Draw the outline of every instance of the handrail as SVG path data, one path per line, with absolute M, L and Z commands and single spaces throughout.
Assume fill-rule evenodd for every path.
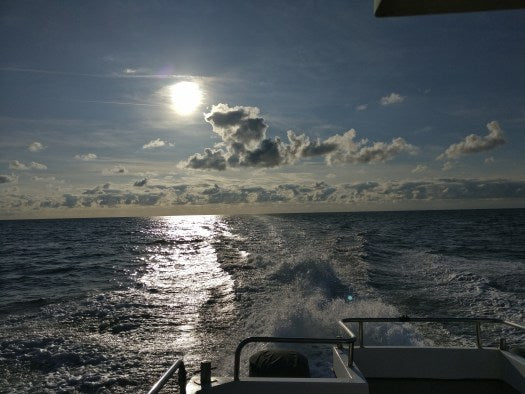
M 334 344 L 341 345 L 348 344 L 349 346 L 348 365 L 351 366 L 353 362 L 353 357 L 354 345 L 356 338 L 354 334 L 347 328 L 347 332 L 350 336 L 350 338 L 313 338 L 297 337 L 293 338 L 279 337 L 250 337 L 245 339 L 240 342 L 235 351 L 234 370 L 234 381 L 239 381 L 240 369 L 240 360 L 241 352 L 244 346 L 249 343 L 292 343 L 315 344 Z
M 364 348 L 364 329 L 363 327 L 365 322 L 381 322 L 392 323 L 399 322 L 403 323 L 410 322 L 410 323 L 414 322 L 418 323 L 422 322 L 429 323 L 471 323 L 475 324 L 476 336 L 476 344 L 478 348 L 482 349 L 481 332 L 481 324 L 485 323 L 502 324 L 525 331 L 525 326 L 523 326 L 513 322 L 497 318 L 486 318 L 482 317 L 466 318 L 435 318 L 429 317 L 417 318 L 412 318 L 404 314 L 403 316 L 396 318 L 375 317 L 365 318 L 344 318 L 339 321 L 339 326 L 347 327 L 345 323 L 359 323 L 359 332 L 358 336 L 359 340 L 359 346 Z
M 187 376 L 185 367 L 184 363 L 182 359 L 175 361 L 171 366 L 154 385 L 149 391 L 148 394 L 156 394 L 160 392 L 160 391 L 176 371 L 178 370 L 178 381 L 180 394 L 186 394 L 186 386 Z

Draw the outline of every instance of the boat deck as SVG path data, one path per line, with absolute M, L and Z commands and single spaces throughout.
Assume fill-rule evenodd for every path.
M 421 393 L 436 394 L 448 394 L 452 393 L 473 394 L 519 394 L 519 392 L 504 381 L 492 379 L 474 379 L 454 380 L 432 379 L 389 379 L 373 378 L 367 380 L 370 394 L 417 394 Z

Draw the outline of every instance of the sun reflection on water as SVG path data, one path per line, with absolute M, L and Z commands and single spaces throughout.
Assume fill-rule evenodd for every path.
M 215 318 L 218 316 L 202 316 L 210 313 L 219 314 L 223 317 L 233 316 L 234 306 L 234 284 L 230 275 L 221 268 L 214 245 L 225 228 L 220 216 L 179 216 L 151 218 L 156 222 L 149 230 L 154 233 L 149 234 L 154 240 L 146 249 L 142 259 L 146 264 L 145 272 L 138 280 L 150 301 L 158 305 L 169 320 L 171 345 L 187 350 L 186 357 L 192 357 L 187 353 L 203 347 L 202 341 L 206 336 L 206 320 Z M 194 354 L 195 357 L 201 357 L 205 354 Z

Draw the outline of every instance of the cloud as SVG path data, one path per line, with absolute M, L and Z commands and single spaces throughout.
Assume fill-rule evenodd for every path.
M 447 171 L 451 170 L 454 166 L 455 163 L 451 161 L 448 161 L 444 163 L 442 167 L 442 171 Z
M 147 180 L 145 177 L 144 179 L 136 181 L 135 183 L 134 181 L 134 186 L 137 187 L 141 187 L 146 185 L 147 181 Z
M 421 134 L 426 134 L 432 130 L 434 128 L 428 125 L 414 131 L 415 136 L 416 135 Z
M 460 200 L 490 200 L 490 204 L 499 199 L 525 199 L 525 181 L 516 181 L 505 179 L 482 180 L 476 179 L 458 179 L 451 178 L 422 181 L 363 182 L 333 185 L 323 182 L 299 184 L 293 183 L 265 187 L 221 184 L 201 184 L 145 185 L 144 193 L 106 184 L 98 186 L 80 193 L 71 192 L 54 196 L 39 197 L 14 191 L 4 195 L 0 202 L 0 212 L 19 212 L 23 210 L 48 209 L 91 208 L 142 206 L 157 206 L 162 207 L 211 205 L 218 204 L 248 204 L 254 208 L 257 204 L 277 203 L 310 204 L 349 204 L 351 208 L 357 203 L 393 203 L 417 201 L 431 202 L 453 200 L 454 204 Z
M 18 178 L 13 174 L 9 175 L 5 174 L 0 174 L 0 184 L 2 184 L 16 182 Z
M 57 179 L 53 176 L 47 177 L 43 176 L 43 177 L 36 176 L 32 176 L 31 179 L 32 181 L 39 182 L 57 182 L 57 181 Z M 62 181 L 58 181 L 59 182 L 64 182 Z
M 336 134 L 323 141 L 319 139 L 312 140 L 304 134 L 297 134 L 290 129 L 287 133 L 288 142 L 283 142 L 280 138 L 270 139 L 266 137 L 267 126 L 264 121 L 259 115 L 259 109 L 254 107 L 230 107 L 226 104 L 219 104 L 212 107 L 211 113 L 205 114 L 205 120 L 211 124 L 213 132 L 219 135 L 222 141 L 213 148 L 206 148 L 203 154 L 196 153 L 178 165 L 194 169 L 206 169 L 225 170 L 229 167 L 257 167 L 270 168 L 294 163 L 303 158 L 323 157 L 328 164 L 347 163 L 364 163 L 383 162 L 391 159 L 396 155 L 402 152 L 414 153 L 417 149 L 401 138 L 394 138 L 391 143 L 377 142 L 371 144 L 365 139 L 354 141 L 357 132 L 352 129 L 342 135 Z
M 213 169 L 221 171 L 226 169 L 226 160 L 224 156 L 224 152 L 221 150 L 214 150 L 206 148 L 203 155 L 198 153 L 188 159 L 186 163 L 182 163 L 184 167 L 195 169 Z
M 213 131 L 221 136 L 222 140 L 227 143 L 239 143 L 248 146 L 256 145 L 265 138 L 266 131 L 268 126 L 265 124 L 263 119 L 259 117 L 259 109 L 256 107 L 246 107 L 240 106 L 230 107 L 226 104 L 220 103 L 218 105 L 214 105 L 211 112 L 205 115 L 205 120 L 212 125 Z
M 486 151 L 496 148 L 498 146 L 506 143 L 503 132 L 497 121 L 491 121 L 486 126 L 489 131 L 488 135 L 482 136 L 474 134 L 469 135 L 459 142 L 451 145 L 445 150 L 445 152 L 438 156 L 439 160 L 447 158 L 455 158 L 461 155 Z
M 106 183 L 101 186 L 97 186 L 92 189 L 87 189 L 81 194 L 88 195 L 102 194 L 110 190 L 111 185 L 110 184 L 110 183 Z
M 401 137 L 394 138 L 391 143 L 380 142 L 376 142 L 371 145 L 367 145 L 369 140 L 364 139 L 358 142 L 352 141 L 356 135 L 355 129 L 352 129 L 341 136 L 337 135 L 330 137 L 325 141 L 329 143 L 336 143 L 338 147 L 335 151 L 327 155 L 326 159 L 329 164 L 340 163 L 371 163 L 384 162 L 390 160 L 398 154 L 404 152 L 411 154 L 418 152 L 416 147 L 408 143 Z
M 85 161 L 89 161 L 97 159 L 97 155 L 93 153 L 87 153 L 85 154 L 79 154 L 75 155 L 74 159 Z
M 38 142 L 33 142 L 28 146 L 28 150 L 32 152 L 37 152 L 42 150 L 46 148 L 45 147 L 42 143 Z
M 418 164 L 412 171 L 411 169 L 411 173 L 417 174 L 422 173 L 426 171 L 427 171 L 428 167 L 426 165 Z
M 102 172 L 103 175 L 122 175 L 127 174 L 128 171 L 127 170 L 124 166 L 119 165 L 115 165 L 114 167 L 106 169 L 105 168 Z
M 10 169 L 26 171 L 24 170 L 47 170 L 47 166 L 43 164 L 35 162 L 32 162 L 28 164 L 26 164 L 17 160 L 14 160 L 10 162 L 9 167 Z
M 152 140 L 146 144 L 141 147 L 144 149 L 153 149 L 165 146 L 167 145 L 166 142 L 163 141 L 158 138 L 156 140 Z M 172 145 L 171 143 L 170 145 Z
M 65 194 L 63 195 L 64 199 L 63 206 L 65 206 L 69 208 L 72 208 L 76 206 L 79 199 L 79 198 L 80 197 L 69 194 Z
M 356 107 L 356 111 L 363 111 L 367 109 L 368 105 L 369 104 L 361 104 L 363 105 L 359 105 Z
M 403 102 L 405 100 L 405 96 L 402 96 L 397 93 L 392 93 L 389 95 L 385 96 L 380 99 L 380 103 L 382 106 L 386 106 L 395 104 Z

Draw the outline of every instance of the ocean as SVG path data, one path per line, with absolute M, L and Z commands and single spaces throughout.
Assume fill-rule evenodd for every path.
M 170 217 L 0 221 L 0 392 L 79 392 L 96 393 L 145 392 L 174 360 L 183 356 L 190 373 L 199 369 L 200 360 L 212 360 L 215 375 L 232 374 L 234 349 L 242 338 L 255 335 L 300 336 L 338 336 L 337 320 L 346 317 L 397 317 L 405 314 L 414 317 L 497 317 L 523 323 L 525 319 L 525 209 L 498 210 L 329 213 L 229 216 L 174 216 Z M 365 334 L 367 344 L 428 345 L 474 345 L 473 326 L 428 324 L 416 326 L 404 324 L 367 324 Z M 314 376 L 330 376 L 330 352 L 325 346 L 304 347 Z M 503 334 L 512 343 L 525 341 L 525 336 L 510 329 L 498 330 L 483 326 L 483 344 L 495 344 Z M 244 349 L 247 356 L 261 345 Z

